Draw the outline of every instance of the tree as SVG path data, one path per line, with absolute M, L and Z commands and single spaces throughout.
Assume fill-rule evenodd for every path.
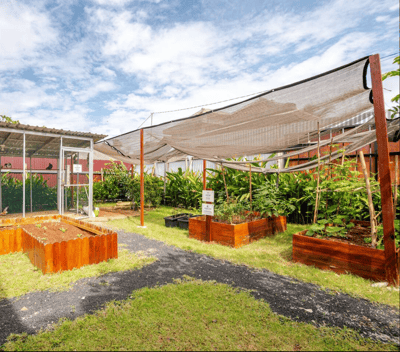
M 19 120 L 13 120 L 12 118 L 5 115 L 0 115 L 1 120 L 4 122 L 15 124 L 19 124 L 20 123 Z
M 398 64 L 399 66 L 398 70 L 390 71 L 382 75 L 382 81 L 383 81 L 389 77 L 391 77 L 400 76 L 400 56 L 398 56 L 394 59 L 393 64 Z M 392 97 L 391 101 L 397 103 L 397 106 L 394 106 L 393 109 L 388 109 L 393 113 L 391 114 L 392 120 L 400 111 L 400 107 L 399 103 L 400 97 L 400 93 L 393 98 Z

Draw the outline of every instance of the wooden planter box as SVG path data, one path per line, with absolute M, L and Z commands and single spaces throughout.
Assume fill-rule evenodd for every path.
M 305 236 L 307 229 L 293 235 L 293 261 L 302 263 L 308 265 L 312 265 L 321 269 L 333 271 L 340 274 L 349 273 L 368 279 L 376 281 L 386 281 L 385 268 L 385 255 L 383 250 L 377 249 L 341 242 L 333 241 L 326 239 L 321 239 Z M 397 250 L 397 262 L 399 266 L 399 250 Z
M 274 235 L 274 221 L 270 218 L 261 219 L 246 223 L 233 225 L 215 222 L 211 222 L 211 241 L 224 245 L 236 248 L 246 245 L 263 237 Z M 194 238 L 203 241 L 207 241 L 205 216 L 192 218 L 189 219 L 189 238 Z
M 40 223 L 47 220 L 55 219 L 59 219 L 63 222 L 73 225 L 92 233 L 95 236 L 88 238 L 81 238 L 49 244 L 45 244 L 39 241 L 21 228 L 7 229 L 0 231 L 0 254 L 22 251 L 27 254 L 32 264 L 39 268 L 43 274 L 58 272 L 75 268 L 79 268 L 85 265 L 95 264 L 113 258 L 118 258 L 118 246 L 117 233 L 102 228 L 98 226 L 69 218 L 65 216 L 55 215 L 57 216 L 19 219 L 11 219 L 16 221 L 12 224 L 29 224 Z

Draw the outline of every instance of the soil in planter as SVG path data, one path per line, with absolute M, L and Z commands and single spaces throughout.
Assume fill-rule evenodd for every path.
M 251 222 L 253 221 L 262 219 L 262 217 L 258 215 L 252 214 L 247 214 L 245 218 L 244 218 L 240 216 L 233 216 L 232 218 L 232 222 L 230 222 L 226 220 L 220 220 L 214 217 L 212 221 L 215 222 L 219 223 L 236 225 L 239 224 Z
M 371 238 L 371 231 L 370 227 L 365 227 L 358 225 L 352 228 L 346 233 L 346 237 L 326 236 L 322 236 L 314 233 L 311 237 L 324 239 L 328 239 L 334 241 L 353 244 L 370 248 L 373 248 L 371 244 L 364 241 L 364 238 Z M 399 247 L 399 244 L 396 245 Z
M 62 222 L 43 222 L 39 224 L 32 224 L 22 225 L 21 228 L 41 242 L 45 244 L 49 244 L 76 239 L 80 238 L 96 236 L 89 232 L 69 224 Z

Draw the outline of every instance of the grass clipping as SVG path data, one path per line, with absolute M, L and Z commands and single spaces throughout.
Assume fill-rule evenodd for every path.
M 238 290 L 226 285 L 213 282 L 204 282 L 187 277 L 183 280 L 175 280 L 175 284 L 150 289 L 146 288 L 134 292 L 129 300 L 109 302 L 105 309 L 98 311 L 93 315 L 87 315 L 74 321 L 62 320 L 51 330 L 41 332 L 37 335 L 10 335 L 7 343 L 2 347 L 6 350 L 172 350 L 396 350 L 395 346 L 363 338 L 353 330 L 333 328 L 317 328 L 310 324 L 293 322 L 286 318 L 274 314 L 266 303 L 260 300 L 256 300 L 247 292 Z
M 73 282 L 83 278 L 99 276 L 111 272 L 115 272 L 136 269 L 140 268 L 155 261 L 156 259 L 137 255 L 126 250 L 119 249 L 118 255 L 118 259 L 111 259 L 107 261 L 63 272 L 43 275 L 41 271 L 32 264 L 27 256 L 22 253 L 13 253 L 0 256 L 0 299 L 15 297 L 23 295 L 29 292 L 46 290 L 55 291 L 67 290 Z

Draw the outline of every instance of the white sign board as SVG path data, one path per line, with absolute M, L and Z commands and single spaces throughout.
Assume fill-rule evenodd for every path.
M 73 164 L 73 173 L 82 173 L 82 165 L 80 164 Z
M 205 202 L 212 202 L 213 204 L 214 200 L 214 191 L 207 190 L 203 190 L 202 193 L 202 201 Z
M 207 204 L 203 203 L 202 206 L 202 215 L 207 215 L 214 216 L 214 204 Z

